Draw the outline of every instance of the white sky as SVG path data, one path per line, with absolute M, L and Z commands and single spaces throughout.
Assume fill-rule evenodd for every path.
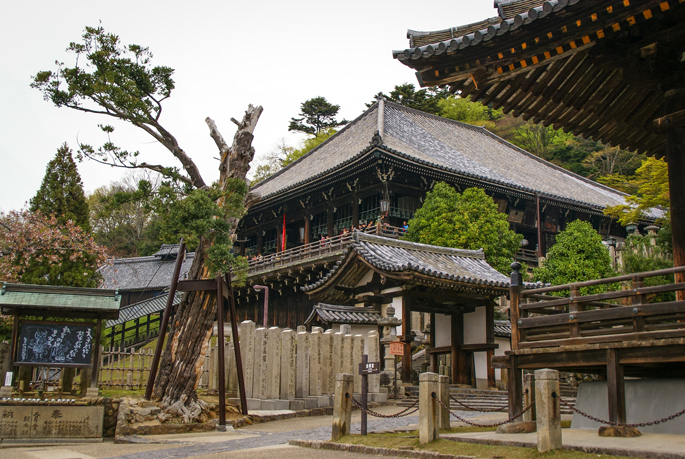
M 217 148 L 208 134 L 205 117 L 213 118 L 229 144 L 236 129 L 230 118 L 241 119 L 248 103 L 265 107 L 254 136 L 257 159 L 274 149 L 282 138 L 295 147 L 305 136 L 287 132 L 289 119 L 298 114 L 301 102 L 320 95 L 341 106 L 340 117 L 355 119 L 379 90 L 388 93 L 396 84 L 417 83 L 413 71 L 392 58 L 391 50 L 407 48 L 406 30 L 437 30 L 470 23 L 496 15 L 492 0 L 454 0 L 450 2 L 422 2 L 398 0 L 291 1 L 145 1 L 55 1 L 37 0 L 6 3 L 0 18 L 0 41 L 3 45 L 0 72 L 0 211 L 18 209 L 34 196 L 45 173 L 45 168 L 63 141 L 76 151 L 77 141 L 98 146 L 106 140 L 96 124 L 113 124 L 116 128 L 113 141 L 122 148 L 141 151 L 141 161 L 178 166 L 171 154 L 142 131 L 104 116 L 81 113 L 43 101 L 40 92 L 29 87 L 32 75 L 41 70 L 55 70 L 55 59 L 73 67 L 73 56 L 65 51 L 70 41 L 79 41 L 86 25 L 96 26 L 100 19 L 106 31 L 118 34 L 124 44 L 138 44 L 149 47 L 154 56 L 153 64 L 174 67 L 176 88 L 165 104 L 161 122 L 199 166 L 206 182 L 218 179 Z M 121 177 L 122 170 L 87 162 L 78 164 L 86 193 Z

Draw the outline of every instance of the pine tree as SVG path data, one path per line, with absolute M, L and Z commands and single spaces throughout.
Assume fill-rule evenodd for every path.
M 85 231 L 90 233 L 91 229 L 89 218 L 89 209 L 83 189 L 82 181 L 73 158 L 71 150 L 65 142 L 57 151 L 54 159 L 49 162 L 40 188 L 35 196 L 30 200 L 30 212 L 39 211 L 46 215 L 55 215 L 59 223 L 64 225 L 70 220 Z

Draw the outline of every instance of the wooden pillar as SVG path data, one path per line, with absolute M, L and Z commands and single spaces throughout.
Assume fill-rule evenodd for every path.
M 327 236 L 331 238 L 334 234 L 333 235 L 334 219 L 334 211 L 332 206 L 327 208 Z
M 511 340 L 511 350 L 518 350 L 519 346 L 520 336 L 518 325 L 519 315 L 520 293 L 523 285 L 522 275 L 519 271 L 521 267 L 520 263 L 514 262 L 511 266 L 513 271 L 512 271 L 510 279 L 510 306 Z
M 411 344 L 412 340 L 411 331 L 411 312 L 409 302 L 405 301 L 404 297 L 402 297 L 402 329 L 403 333 L 401 341 L 404 343 L 404 348 L 402 368 L 402 383 L 411 383 L 411 369 L 412 363 Z
M 263 252 L 263 232 L 260 228 L 258 231 L 257 238 L 257 252 L 258 254 L 262 254 Z
M 356 228 L 359 224 L 359 201 L 358 197 L 356 193 L 353 193 L 352 198 L 352 226 Z
M 685 127 L 676 127 L 668 130 L 667 135 L 667 153 L 666 158 L 668 165 L 668 173 L 670 197 L 670 209 L 674 267 L 685 266 L 685 182 L 683 178 L 685 174 Z M 681 89 L 666 91 L 666 110 L 669 114 L 683 109 L 685 105 L 685 91 Z M 675 283 L 685 282 L 685 273 L 675 273 Z M 676 300 L 681 301 L 685 300 L 685 291 L 676 291 Z
M 452 313 L 451 318 L 451 345 L 452 367 L 452 384 L 457 384 L 464 385 L 468 384 L 469 375 L 468 370 L 466 353 L 462 349 L 463 345 L 464 327 L 464 322 L 463 311 Z
M 304 220 L 304 244 L 309 244 L 311 241 L 310 236 L 310 222 L 309 213 L 306 213 Z
M 509 416 L 512 417 L 522 411 L 523 395 L 522 371 L 518 366 L 518 362 L 515 355 L 510 355 L 510 361 L 511 365 L 508 372 L 508 402 Z
M 240 256 L 245 256 L 245 252 L 246 246 L 245 241 L 241 241 L 240 244 L 240 252 L 239 250 Z
M 486 342 L 489 344 L 495 344 L 494 333 L 494 312 L 495 302 L 491 298 L 486 306 L 486 318 L 485 322 L 486 330 Z M 496 388 L 495 373 L 491 360 L 494 354 L 494 349 L 488 349 L 486 352 L 487 384 L 488 388 Z
M 619 364 L 618 350 L 615 348 L 607 349 L 607 381 L 608 399 L 609 421 L 619 423 L 626 423 L 625 391 L 623 366 Z
M 15 382 L 18 378 L 17 372 L 14 371 L 14 356 L 17 355 L 17 349 L 19 334 L 19 315 L 15 313 L 13 317 L 13 322 L 12 335 L 10 345 L 10 352 L 8 358 L 8 364 L 7 366 L 8 370 L 13 372 L 13 378 Z M 4 384 L 4 381 L 0 381 L 0 384 Z
M 98 317 L 97 321 L 94 340 L 92 347 L 93 350 L 92 355 L 93 362 L 92 367 L 92 373 L 91 378 L 90 387 L 97 389 L 98 385 L 98 380 L 100 361 L 100 341 L 101 335 L 102 319 Z
M 436 341 L 435 318 L 435 313 L 430 313 L 430 326 L 431 324 L 430 333 L 430 346 L 433 350 L 436 346 Z M 430 371 L 434 373 L 438 373 L 439 371 L 438 359 L 438 355 L 434 353 L 430 353 Z
M 276 229 L 277 252 L 281 252 L 282 250 L 282 236 L 283 228 L 282 223 L 278 223 L 280 224 L 277 224 Z
M 540 198 L 539 194 L 536 194 L 536 210 L 537 230 L 538 248 L 537 253 L 537 257 L 540 258 L 544 256 L 543 246 L 542 231 L 542 226 L 540 204 Z

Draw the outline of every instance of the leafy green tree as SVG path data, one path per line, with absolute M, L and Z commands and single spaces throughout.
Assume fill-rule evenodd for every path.
M 488 128 L 494 127 L 494 122 L 503 116 L 502 110 L 495 110 L 478 102 L 472 102 L 469 96 L 465 98 L 450 96 L 449 97 L 439 100 L 438 104 L 441 110 L 440 115 L 454 120 L 470 124 L 482 125 Z
M 614 275 L 608 249 L 602 242 L 602 238 L 594 229 L 590 223 L 579 220 L 575 220 L 567 225 L 566 229 L 557 235 L 555 245 L 547 252 L 547 258 L 543 265 L 533 270 L 533 280 L 558 285 L 595 279 L 605 278 Z M 582 294 L 607 290 L 607 285 L 581 289 Z
M 91 228 L 89 220 L 89 211 L 83 188 L 82 181 L 73 158 L 71 150 L 65 142 L 58 150 L 53 160 L 48 163 L 42 183 L 36 195 L 31 199 L 29 210 L 33 212 L 39 211 L 46 215 L 54 214 L 60 224 L 65 225 L 69 219 L 89 233 Z
M 100 279 L 98 270 L 106 260 L 105 249 L 97 244 L 82 228 L 69 219 L 62 225 L 54 214 L 47 216 L 38 211 L 34 212 L 23 210 L 4 213 L 0 212 L 0 281 L 32 284 L 83 287 L 97 287 Z
M 510 230 L 506 214 L 498 212 L 497 204 L 480 188 L 470 188 L 461 193 L 443 182 L 439 182 L 427 195 L 424 204 L 416 212 L 414 218 L 409 221 L 405 239 L 416 242 L 440 246 L 467 249 L 483 249 L 487 262 L 501 273 L 508 275 L 513 257 L 518 250 L 523 237 Z
M 292 117 L 289 126 L 289 131 L 299 131 L 316 136 L 326 130 L 347 124 L 348 120 L 337 121 L 336 117 L 339 111 L 340 106 L 328 102 L 324 97 L 320 96 L 307 100 L 301 104 L 300 114 L 300 118 Z
M 414 84 L 408 83 L 400 85 L 396 85 L 389 95 L 380 92 L 374 96 L 375 100 L 370 103 L 366 103 L 367 107 L 372 106 L 377 100 L 381 98 L 418 110 L 440 116 L 442 112 L 439 102 L 444 99 L 452 95 L 449 90 L 432 87 L 416 90 Z
M 626 239 L 625 244 L 621 251 L 623 264 L 621 271 L 625 274 L 644 272 L 665 269 L 673 267 L 671 234 L 669 225 L 658 233 L 656 237 L 649 235 L 632 234 Z M 674 275 L 644 278 L 645 286 L 654 286 L 674 283 Z M 666 292 L 648 296 L 649 302 L 675 301 L 675 292 Z
M 632 188 L 637 190 L 633 195 L 626 197 L 627 204 L 609 207 L 604 212 L 608 215 L 617 218 L 621 224 L 626 225 L 644 218 L 651 208 L 659 208 L 666 212 L 665 220 L 669 219 L 668 213 L 670 205 L 670 200 L 667 163 L 663 160 L 650 157 L 643 161 L 642 165 L 636 172 L 636 176 L 629 181 Z

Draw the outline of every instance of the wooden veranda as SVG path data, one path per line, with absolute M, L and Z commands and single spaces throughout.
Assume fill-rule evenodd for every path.
M 685 267 L 680 267 L 536 289 L 522 289 L 520 266 L 515 262 L 511 282 L 511 307 L 512 349 L 504 356 L 493 356 L 493 367 L 509 369 L 509 410 L 511 415 L 519 413 L 522 408 L 522 371 L 549 368 L 570 372 L 596 374 L 607 379 L 610 422 L 626 423 L 626 411 L 624 377 L 685 378 L 685 301 L 666 301 L 658 295 L 685 291 L 685 282 L 645 287 L 645 281 L 660 276 L 668 276 L 685 272 Z M 589 287 L 606 293 L 586 293 Z

